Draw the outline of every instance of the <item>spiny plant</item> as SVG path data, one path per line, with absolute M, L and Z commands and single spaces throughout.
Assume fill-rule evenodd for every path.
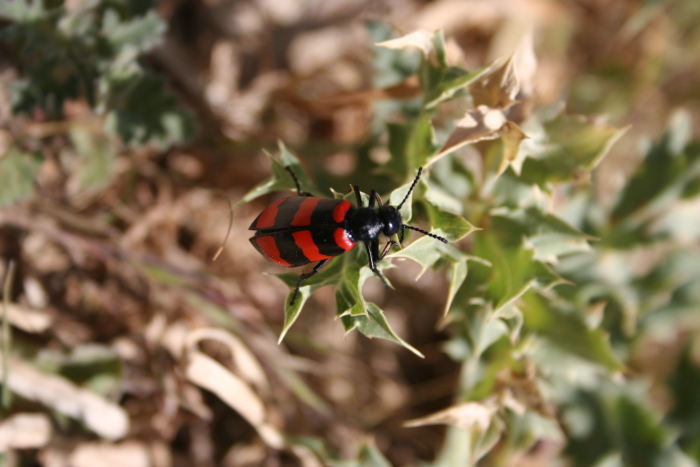
M 423 237 L 388 255 L 382 267 L 389 267 L 394 258 L 410 258 L 422 267 L 444 270 L 449 287 L 444 314 L 453 334 L 444 349 L 463 368 L 453 406 L 408 424 L 449 424 L 446 440 L 433 465 L 473 465 L 486 458 L 488 465 L 530 450 L 539 439 L 556 442 L 577 467 L 609 461 L 613 465 L 674 465 L 700 459 L 694 422 L 698 407 L 688 389 L 696 386 L 698 367 L 690 362 L 690 345 L 683 350 L 680 364 L 664 381 L 680 405 L 667 414 L 651 405 L 647 381 L 630 372 L 630 360 L 645 340 L 658 338 L 658 333 L 679 328 L 696 310 L 700 265 L 697 248 L 687 251 L 700 235 L 689 206 L 697 206 L 700 171 L 699 143 L 688 141 L 687 120 L 675 121 L 664 140 L 648 148 L 647 157 L 613 204 L 604 206 L 594 197 L 592 172 L 625 131 L 592 119 L 568 115 L 559 108 L 537 108 L 525 113 L 528 94 L 521 92 L 513 58 L 472 72 L 448 64 L 442 32 L 419 31 L 388 41 L 389 30 L 376 24 L 370 29 L 378 43 L 375 62 L 378 77 L 394 76 L 397 81 L 417 75 L 421 97 L 411 100 L 392 100 L 377 104 L 377 119 L 391 117 L 392 123 L 377 124 L 358 150 L 358 172 L 399 187 L 389 194 L 392 203 L 401 201 L 418 166 L 428 170 L 402 215 L 407 219 L 420 212 L 433 232 L 451 240 L 447 246 Z M 362 298 L 362 284 L 371 275 L 361 249 L 333 262 L 301 288 L 302 300 L 286 308 L 282 339 L 315 289 L 329 285 L 336 286 L 336 311 L 347 331 L 357 329 L 369 337 L 383 337 L 415 350 L 389 328 L 382 309 Z M 292 166 L 300 176 L 303 190 L 318 193 L 290 151 L 281 144 L 279 158 L 272 158 L 273 177 L 250 192 L 244 202 L 273 191 L 292 188 L 285 166 Z M 392 157 L 382 166 L 367 156 L 375 147 L 387 147 Z M 451 102 L 468 111 L 449 119 L 439 112 Z M 654 258 L 642 272 L 631 266 L 638 255 Z M 382 457 L 374 445 L 364 446 L 365 456 Z M 281 273 L 280 278 L 293 288 L 297 277 Z M 418 48 L 419 60 L 403 51 L 407 48 Z M 469 243 L 455 243 L 470 234 Z

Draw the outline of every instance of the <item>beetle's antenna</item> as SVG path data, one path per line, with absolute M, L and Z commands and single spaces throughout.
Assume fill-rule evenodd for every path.
M 422 169 L 423 168 L 419 166 L 417 175 L 414 180 L 408 192 L 405 197 L 402 201 L 397 207 L 398 208 L 395 209 L 400 210 L 401 206 L 405 203 L 413 190 L 419 179 L 421 175 Z
M 401 224 L 403 228 L 407 228 L 416 231 L 447 244 L 448 240 L 442 237 L 428 232 L 419 228 L 413 227 L 405 224 Z
M 212 262 L 217 260 L 220 255 L 223 251 L 232 229 L 233 225 L 233 205 L 230 199 L 226 193 L 221 190 L 217 190 L 228 202 L 230 218 L 229 219 L 229 223 L 225 238 L 224 239 L 215 253 L 211 259 Z
M 288 164 L 285 168 L 290 174 L 293 179 L 294 182 L 299 196 L 310 196 L 311 194 L 307 192 L 302 192 L 301 189 L 299 181 L 296 175 L 292 169 Z

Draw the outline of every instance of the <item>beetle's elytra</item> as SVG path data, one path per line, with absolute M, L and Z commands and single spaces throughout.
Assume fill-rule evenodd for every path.
M 364 207 L 358 186 L 352 186 L 358 203 L 356 208 L 346 200 L 316 197 L 302 193 L 297 179 L 291 168 L 287 167 L 295 183 L 298 195 L 278 200 L 263 210 L 249 228 L 256 233 L 250 240 L 254 247 L 267 259 L 281 266 L 292 267 L 318 262 L 311 272 L 301 274 L 290 303 L 294 303 L 303 281 L 319 272 L 328 260 L 350 250 L 359 242 L 364 243 L 368 255 L 370 268 L 389 289 L 387 282 L 375 264 L 382 259 L 396 242 L 390 238 L 397 233 L 401 242 L 405 228 L 414 230 L 446 243 L 447 239 L 403 223 L 399 210 L 409 197 L 421 175 L 420 168 L 406 196 L 398 206 L 383 205 L 376 191 L 371 190 L 368 206 Z M 382 234 L 389 239 L 383 250 L 379 253 L 379 238 Z

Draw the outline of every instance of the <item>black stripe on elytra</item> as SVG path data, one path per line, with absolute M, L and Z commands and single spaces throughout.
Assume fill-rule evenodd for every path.
M 277 231 L 266 235 L 272 236 L 280 253 L 280 257 L 289 263 L 292 267 L 304 265 L 310 262 L 306 257 L 301 249 L 297 246 L 293 237 L 293 231 Z
M 334 237 L 336 229 L 343 228 L 338 225 L 327 225 L 323 226 L 316 226 L 311 231 L 314 242 L 318 248 L 320 253 L 329 256 L 337 256 L 345 252 L 336 242 Z
M 334 211 L 337 206 L 344 201 L 340 199 L 322 198 L 318 203 L 312 215 L 311 221 L 313 226 L 326 225 L 331 225 L 338 226 L 343 224 L 343 222 L 339 223 L 336 222 L 333 217 Z
M 278 212 L 275 218 L 273 229 L 281 229 L 290 228 L 293 220 L 302 203 L 307 197 L 292 196 L 285 199 L 278 207 Z

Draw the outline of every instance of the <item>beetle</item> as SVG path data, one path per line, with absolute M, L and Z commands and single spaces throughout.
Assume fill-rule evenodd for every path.
M 403 239 L 405 229 L 414 230 L 447 244 L 447 239 L 418 228 L 404 224 L 399 210 L 407 200 L 421 176 L 423 168 L 419 168 L 407 194 L 398 206 L 383 205 L 377 192 L 371 189 L 368 206 L 364 206 L 358 185 L 352 186 L 357 202 L 357 208 L 346 200 L 317 197 L 301 191 L 298 179 L 288 165 L 287 170 L 293 178 L 298 195 L 277 200 L 262 211 L 248 228 L 256 233 L 249 241 L 267 259 L 281 266 L 296 267 L 318 261 L 312 271 L 301 274 L 289 304 L 294 303 L 303 282 L 320 271 L 329 260 L 350 250 L 359 242 L 363 242 L 368 256 L 369 268 L 383 283 L 386 288 L 390 288 L 389 284 L 377 267 L 377 263 L 384 258 L 392 246 L 400 244 Z M 390 239 L 379 253 L 379 238 L 382 234 Z M 399 243 L 390 238 L 399 232 Z

